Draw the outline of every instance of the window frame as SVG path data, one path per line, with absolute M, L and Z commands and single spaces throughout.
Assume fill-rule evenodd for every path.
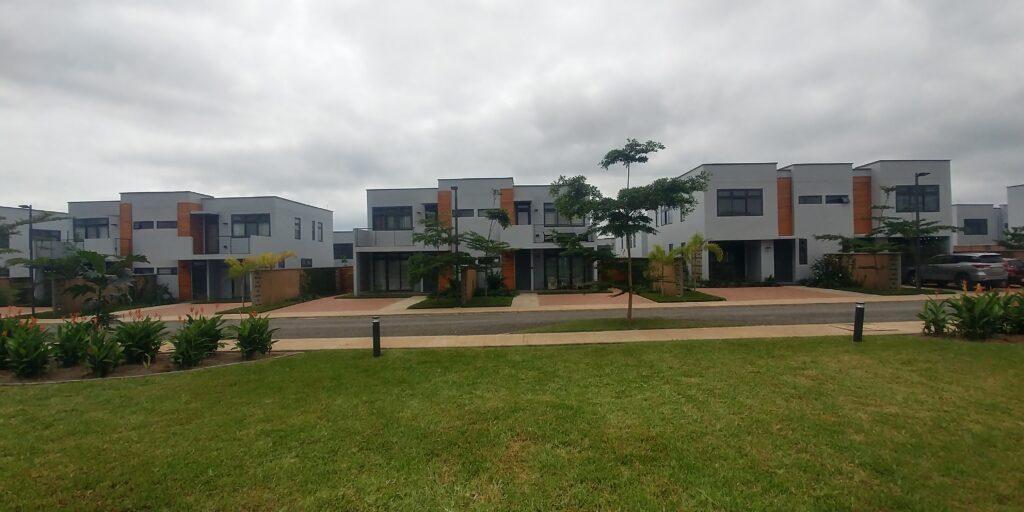
M 931 184 L 920 184 L 921 193 L 919 199 L 921 213 L 933 213 L 941 211 L 941 189 L 939 185 Z M 895 208 L 897 213 L 915 213 L 914 204 L 915 195 L 914 191 L 915 185 L 897 185 L 894 192 L 895 196 Z
M 964 236 L 988 236 L 988 219 L 982 218 L 964 218 L 962 228 Z M 980 222 L 983 229 L 979 230 L 974 230 L 968 229 L 968 223 L 970 222 L 976 223 Z
M 156 275 L 178 275 L 178 267 L 156 267 Z
M 333 259 L 337 260 L 341 259 L 352 260 L 354 256 L 354 244 L 350 242 L 339 242 L 333 244 Z
M 313 264 L 313 262 L 312 258 L 301 258 L 300 261 L 300 268 L 312 268 Z
M 716 189 L 716 212 L 718 217 L 760 217 L 764 216 L 764 190 L 760 188 L 748 188 L 738 189 Z M 738 201 L 742 201 L 743 207 L 741 212 L 736 207 Z M 755 198 L 758 206 L 754 214 L 755 209 L 751 207 L 752 202 Z M 727 205 L 728 207 L 722 208 Z
M 528 201 L 514 201 L 514 220 L 516 225 L 532 225 L 532 202 Z M 520 222 L 520 215 L 525 213 L 526 218 L 526 222 Z
M 798 205 L 819 205 L 824 204 L 823 196 L 819 194 L 817 195 L 802 195 L 798 196 Z
M 808 265 L 808 240 L 804 238 L 800 238 L 798 241 L 798 265 Z
M 146 221 L 133 221 L 132 226 L 132 230 L 151 230 L 155 229 L 155 222 L 151 220 Z
M 247 213 L 245 214 L 231 214 L 231 237 L 236 238 L 249 238 L 253 236 L 264 236 L 268 237 L 272 236 L 271 215 L 268 213 Z M 242 226 L 241 235 L 236 232 L 236 226 Z M 264 225 L 266 229 L 266 234 L 262 234 Z
M 371 223 L 373 231 L 405 231 L 413 229 L 412 213 L 412 206 L 375 206 L 371 208 Z
M 830 195 L 825 195 L 825 204 L 850 204 L 850 200 L 849 195 L 843 194 L 834 194 Z
M 317 241 L 319 242 L 323 242 L 323 223 L 319 221 L 317 223 Z
M 302 222 L 300 217 L 295 217 L 293 222 L 294 226 L 294 239 L 301 240 L 301 230 Z
M 73 219 L 72 228 L 73 236 L 75 241 L 80 241 L 90 239 L 105 239 L 110 238 L 110 219 L 107 217 L 93 217 L 89 218 L 77 218 Z
M 166 220 L 162 221 L 158 220 L 159 221 L 155 221 L 155 229 L 177 229 L 177 221 L 175 220 L 168 221 Z
M 555 207 L 554 203 L 549 203 L 545 202 L 543 205 L 543 225 L 546 227 L 585 227 L 587 219 L 583 218 L 578 219 L 569 217 L 571 218 L 564 219 Z M 554 223 L 549 223 L 549 212 L 553 217 Z

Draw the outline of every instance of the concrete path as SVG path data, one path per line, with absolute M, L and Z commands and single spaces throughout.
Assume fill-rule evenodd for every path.
M 579 333 L 502 334 L 494 335 L 384 337 L 381 344 L 384 349 L 407 348 L 485 347 L 622 343 L 656 341 L 736 339 L 741 338 L 782 338 L 824 336 L 852 336 L 853 324 L 816 324 L 812 325 L 780 325 L 679 329 L 612 331 Z M 275 350 L 308 350 L 371 349 L 372 339 L 368 337 L 352 338 L 316 338 L 279 340 L 275 345 Z M 865 336 L 921 333 L 922 323 L 917 321 L 870 323 L 865 325 Z

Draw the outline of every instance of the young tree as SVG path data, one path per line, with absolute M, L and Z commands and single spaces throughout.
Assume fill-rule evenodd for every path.
M 86 313 L 94 314 L 97 326 L 108 327 L 114 321 L 113 308 L 116 303 L 130 301 L 129 290 L 134 285 L 132 267 L 134 263 L 148 263 L 148 258 L 140 255 L 130 255 L 121 257 L 107 256 L 91 251 L 79 250 L 77 255 L 81 263 L 78 277 L 84 282 L 68 286 L 64 291 L 75 297 L 87 296 L 84 308 Z
M 688 278 L 691 288 L 696 288 L 697 284 L 697 258 L 706 251 L 720 262 L 724 259 L 725 253 L 719 245 L 713 242 L 708 242 L 701 233 L 695 233 L 685 245 L 681 247 L 684 261 L 687 266 Z
M 678 247 L 668 250 L 658 244 L 654 244 L 651 248 L 647 256 L 649 264 L 648 271 L 648 275 L 653 282 L 657 283 L 659 292 L 664 294 L 664 284 L 669 281 L 665 277 L 666 273 L 665 268 L 674 265 L 676 260 L 682 256 L 682 251 L 683 247 Z
M 1004 230 L 1004 240 L 998 242 L 998 244 L 1008 249 L 1015 250 L 1019 250 L 1024 249 L 1024 227 L 1014 227 Z
M 228 267 L 228 276 L 232 279 L 244 279 L 249 282 L 250 290 L 252 286 L 251 279 L 251 274 L 257 270 L 269 270 L 278 266 L 289 258 L 295 257 L 296 253 L 289 251 L 284 251 L 277 254 L 269 252 L 247 257 L 241 260 L 231 257 L 225 259 L 225 263 Z M 245 305 L 246 299 L 245 287 L 243 284 L 242 293 L 242 304 Z
M 413 233 L 412 238 L 413 242 L 422 244 L 434 248 L 434 252 L 422 252 L 414 254 L 408 258 L 410 284 L 412 284 L 422 279 L 428 279 L 440 275 L 454 268 L 458 271 L 471 260 L 470 254 L 460 251 L 456 253 L 454 249 L 456 240 L 452 227 L 435 218 L 427 218 L 422 221 L 424 228 L 422 232 Z M 462 304 L 462 294 L 459 286 L 454 286 L 453 290 Z M 458 240 L 463 243 L 466 239 L 466 234 L 460 234 Z
M 640 233 L 657 234 L 648 212 L 665 208 L 678 208 L 681 212 L 681 218 L 691 213 L 697 201 L 692 194 L 706 189 L 708 177 L 705 173 L 690 177 L 662 178 L 644 186 L 621 189 L 615 197 L 605 197 L 596 186 L 589 184 L 584 176 L 560 177 L 550 187 L 558 213 L 568 217 L 592 219 L 587 233 L 627 239 L 627 290 L 628 296 L 627 319 L 632 320 L 633 285 L 631 248 L 628 240 Z
M 649 160 L 647 155 L 666 148 L 662 143 L 651 140 L 640 144 L 637 139 L 627 138 L 627 142 L 623 148 L 610 150 L 598 164 L 606 170 L 613 165 L 621 164 L 625 166 L 627 174 L 626 188 L 630 188 L 630 172 L 632 164 L 645 163 Z

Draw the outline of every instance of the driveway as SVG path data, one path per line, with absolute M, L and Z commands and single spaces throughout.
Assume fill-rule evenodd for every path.
M 699 288 L 700 292 L 721 297 L 729 301 L 761 301 L 828 298 L 866 296 L 858 293 L 799 286 L 780 286 L 776 287 L 745 287 L 723 288 Z

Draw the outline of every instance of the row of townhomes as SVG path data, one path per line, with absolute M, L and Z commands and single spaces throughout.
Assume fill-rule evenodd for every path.
M 121 193 L 119 200 L 69 202 L 67 212 L 48 212 L 65 218 L 32 225 L 33 250 L 36 256 L 56 256 L 68 242 L 80 248 L 110 255 L 140 254 L 150 261 L 135 265 L 136 274 L 153 274 L 180 301 L 234 298 L 242 296 L 244 281 L 228 279 L 225 258 L 291 251 L 297 255 L 283 262 L 284 268 L 352 266 L 354 292 L 437 291 L 439 279 L 409 280 L 409 256 L 436 249 L 414 242 L 414 234 L 422 231 L 425 219 L 432 218 L 458 225 L 460 232 L 474 231 L 508 243 L 512 250 L 501 257 L 500 268 L 506 286 L 520 291 L 584 286 L 596 278 L 596 270 L 581 258 L 565 256 L 551 238 L 551 232 L 584 233 L 589 220 L 564 218 L 556 211 L 547 184 L 517 185 L 509 178 L 438 179 L 436 187 L 366 190 L 367 227 L 341 231 L 333 230 L 333 211 L 278 197 L 215 197 L 190 191 Z M 698 194 L 698 207 L 684 219 L 676 209 L 651 213 L 659 233 L 635 238 L 633 256 L 644 257 L 656 243 L 669 250 L 686 242 L 695 232 L 723 247 L 726 257 L 722 262 L 702 258 L 702 276 L 713 281 L 763 281 L 794 282 L 809 276 L 810 266 L 819 256 L 839 250 L 837 242 L 816 240 L 815 235 L 866 236 L 873 228 L 874 205 L 888 205 L 887 215 L 914 218 L 915 177 L 918 180 L 920 217 L 961 228 L 932 240 L 934 251 L 956 251 L 988 247 L 1000 241 L 1004 229 L 1024 225 L 1024 184 L 1008 188 L 1006 204 L 952 204 L 950 161 L 946 160 L 882 160 L 858 166 L 848 163 L 808 163 L 780 167 L 775 163 L 711 163 L 698 166 L 683 176 L 706 172 L 711 177 L 707 191 Z M 0 238 L 0 247 L 19 251 L 0 258 L 29 255 L 27 227 L 18 234 Z M 495 229 L 484 214 L 495 207 L 507 210 L 513 225 Z M 29 217 L 26 208 L 0 207 L 0 216 L 10 221 Z M 623 254 L 625 241 L 588 238 L 586 246 L 608 245 Z M 0 269 L 0 277 L 27 278 L 28 269 L 15 265 Z

